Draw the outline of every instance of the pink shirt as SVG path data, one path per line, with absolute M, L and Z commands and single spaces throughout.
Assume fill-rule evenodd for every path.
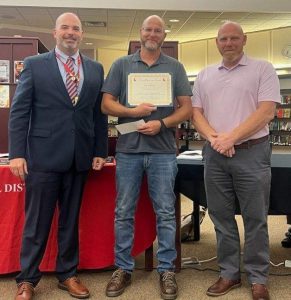
M 204 114 L 209 123 L 218 133 L 231 131 L 249 117 L 258 107 L 259 101 L 266 101 L 281 102 L 279 80 L 274 68 L 270 62 L 249 58 L 245 54 L 238 64 L 230 69 L 226 68 L 221 64 L 209 66 L 199 73 L 194 85 L 192 100 L 192 106 L 203 108 Z M 269 134 L 269 129 L 267 124 L 265 127 L 247 139 L 255 139 Z

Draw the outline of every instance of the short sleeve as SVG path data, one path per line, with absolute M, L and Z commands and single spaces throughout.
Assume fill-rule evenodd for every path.
M 118 98 L 121 92 L 122 85 L 121 78 L 122 78 L 121 71 L 121 62 L 120 60 L 116 60 L 112 65 L 108 74 L 107 75 L 102 88 L 102 92 L 104 93 L 108 93 Z
M 265 63 L 262 67 L 261 72 L 260 81 L 258 93 L 258 101 L 272 101 L 280 103 L 281 102 L 280 91 L 280 86 L 278 77 L 274 68 L 270 63 L 266 62 Z
M 199 73 L 194 83 L 193 90 L 193 95 L 191 99 L 192 103 L 192 107 L 197 107 L 202 108 L 202 102 L 200 90 L 200 78 Z
M 175 97 L 180 96 L 192 96 L 192 93 L 190 84 L 185 70 L 183 65 L 180 63 L 178 63 L 177 70 L 175 88 Z

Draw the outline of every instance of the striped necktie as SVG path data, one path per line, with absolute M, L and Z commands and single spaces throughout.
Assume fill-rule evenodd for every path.
M 76 104 L 78 100 L 78 94 L 77 89 L 78 81 L 74 71 L 74 60 L 72 57 L 68 57 L 67 61 L 66 63 L 69 68 L 71 71 L 72 72 L 67 72 L 66 77 L 66 87 L 69 95 L 71 99 L 73 105 L 77 105 Z

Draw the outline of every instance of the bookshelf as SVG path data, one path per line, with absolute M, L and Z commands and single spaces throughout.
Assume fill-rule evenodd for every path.
M 275 118 L 270 122 L 270 141 L 272 145 L 277 146 L 291 146 L 291 89 L 289 90 L 281 90 L 281 104 L 277 106 Z
M 38 38 L 28 37 L 21 37 L 17 38 L 0 36 L 0 107 L 0 153 L 8 153 L 8 121 L 11 104 L 16 88 L 18 79 L 23 66 L 23 61 L 26 57 L 37 54 L 47 52 L 48 50 Z

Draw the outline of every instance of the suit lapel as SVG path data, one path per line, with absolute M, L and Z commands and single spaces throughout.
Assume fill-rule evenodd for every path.
M 64 101 L 70 104 L 72 103 L 68 93 L 59 69 L 57 61 L 54 50 L 53 50 L 49 52 L 47 58 L 47 63 L 48 73 L 56 85 L 57 90 L 61 92 L 65 97 L 63 97 Z
M 78 106 L 78 104 L 82 99 L 82 97 L 87 89 L 86 89 L 87 87 L 86 86 L 88 82 L 89 81 L 85 79 L 87 79 L 89 75 L 88 63 L 88 59 L 82 55 L 80 54 L 82 62 L 83 74 L 83 83 L 82 88 L 79 95 L 79 99 L 77 103 Z

